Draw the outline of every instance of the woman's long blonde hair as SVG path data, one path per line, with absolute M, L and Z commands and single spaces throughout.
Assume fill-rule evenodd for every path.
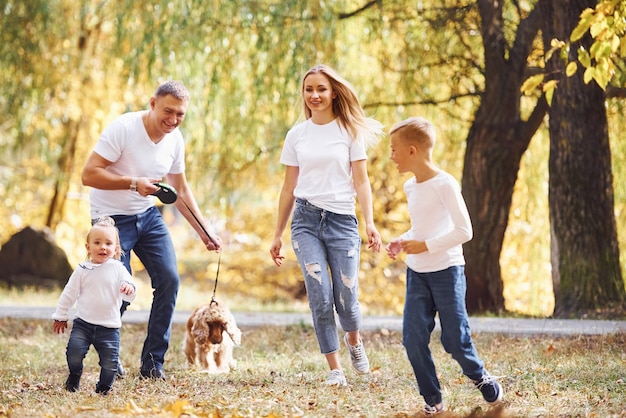
M 324 64 L 320 64 L 313 67 L 306 72 L 302 79 L 301 91 L 304 114 L 307 120 L 312 117 L 312 113 L 304 99 L 304 93 L 305 81 L 308 76 L 312 74 L 322 74 L 329 80 L 332 90 L 337 94 L 333 100 L 332 109 L 335 116 L 339 119 L 339 123 L 350 135 L 355 140 L 362 139 L 365 145 L 369 146 L 377 143 L 380 138 L 384 133 L 382 124 L 375 120 L 366 116 L 364 111 L 351 84 L 330 67 Z

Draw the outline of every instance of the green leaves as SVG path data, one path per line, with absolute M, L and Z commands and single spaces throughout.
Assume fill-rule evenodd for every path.
M 521 92 L 525 94 L 530 94 L 540 86 L 543 82 L 545 78 L 545 74 L 538 74 L 533 76 L 532 76 L 525 80 L 521 87 Z
M 574 42 L 580 39 L 589 29 L 591 25 L 593 20 L 594 14 L 593 10 L 588 8 L 581 14 L 580 22 L 571 34 L 570 39 L 571 42 Z
M 585 83 L 590 83 L 593 79 L 601 88 L 606 89 L 612 78 L 618 70 L 616 63 L 617 59 L 626 57 L 626 3 L 618 0 L 607 0 L 599 2 L 595 9 L 586 9 L 581 15 L 579 23 L 570 36 L 570 41 L 574 42 L 579 40 L 588 32 L 594 40 L 588 52 L 581 47 L 578 51 L 578 60 L 585 69 L 584 76 Z M 568 72 L 568 77 L 573 74 Z
M 605 0 L 598 3 L 595 9 L 587 8 L 581 13 L 578 25 L 573 29 L 568 42 L 557 39 L 552 39 L 550 47 L 544 54 L 544 62 L 548 62 L 557 51 L 565 64 L 565 76 L 570 77 L 574 76 L 579 69 L 579 63 L 583 70 L 583 81 L 588 84 L 594 81 L 603 89 L 607 87 L 619 70 L 616 61 L 626 58 L 626 2 L 618 0 Z M 543 83 L 545 75 L 533 75 L 526 80 L 521 89 L 522 93 L 529 95 L 541 85 L 549 104 L 554 90 L 558 83 Z M 577 61 L 570 61 L 568 52 L 572 44 L 581 40 L 588 33 L 594 40 L 589 49 L 579 46 L 577 52 Z

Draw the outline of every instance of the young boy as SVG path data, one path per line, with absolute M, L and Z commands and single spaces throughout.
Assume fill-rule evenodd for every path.
M 410 172 L 415 175 L 404 183 L 412 228 L 386 246 L 388 255 L 394 260 L 401 251 L 407 252 L 407 284 L 403 323 L 403 342 L 417 381 L 420 392 L 425 401 L 424 411 L 428 416 L 443 412 L 442 394 L 434 363 L 429 347 L 430 337 L 435 325 L 435 315 L 438 311 L 441 327 L 441 341 L 445 350 L 459 363 L 464 374 L 472 380 L 487 402 L 496 403 L 503 399 L 503 391 L 497 380 L 484 369 L 484 363 L 479 357 L 472 341 L 465 302 L 466 284 L 462 244 L 470 240 L 473 234 L 469 215 L 458 184 L 451 175 L 437 168 L 432 161 L 432 151 L 436 136 L 433 124 L 421 117 L 412 117 L 397 124 L 390 130 L 391 158 L 401 173 Z
M 123 264 L 119 261 L 121 253 L 118 231 L 112 218 L 106 217 L 97 221 L 90 230 L 86 238 L 87 261 L 80 264 L 70 277 L 61 295 L 55 313 L 51 316 L 54 320 L 53 329 L 55 333 L 64 333 L 68 325 L 68 311 L 75 303 L 77 310 L 66 351 L 69 374 L 65 384 L 66 391 L 74 392 L 78 391 L 83 369 L 83 360 L 92 344 L 99 355 L 101 368 L 99 381 L 96 386 L 96 392 L 105 395 L 110 391 L 117 373 L 119 352 L 121 319 L 119 312 L 122 301 L 132 302 L 136 296 L 135 283 Z

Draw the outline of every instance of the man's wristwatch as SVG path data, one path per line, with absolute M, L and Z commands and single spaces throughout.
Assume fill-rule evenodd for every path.
M 133 177 L 131 180 L 130 185 L 130 190 L 134 192 L 138 191 L 137 190 L 137 182 L 136 178 Z

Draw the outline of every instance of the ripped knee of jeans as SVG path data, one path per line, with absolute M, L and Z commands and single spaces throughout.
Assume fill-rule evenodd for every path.
M 308 275 L 316 280 L 321 283 L 322 278 L 321 271 L 321 265 L 318 263 L 307 263 L 305 267 Z

